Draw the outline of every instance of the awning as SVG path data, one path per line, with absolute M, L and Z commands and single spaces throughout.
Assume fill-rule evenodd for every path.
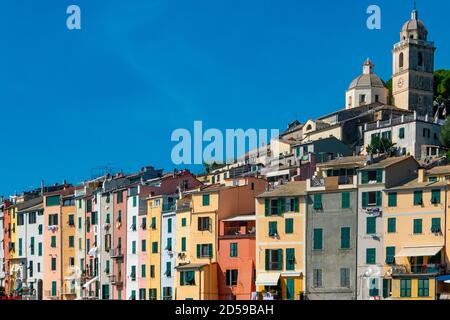
M 434 256 L 441 250 L 442 250 L 443 246 L 422 246 L 420 247 L 404 247 L 399 253 L 394 256 L 397 257 L 410 257 L 429 256 Z
M 280 273 L 259 273 L 261 274 L 257 274 L 256 285 L 259 286 L 276 286 L 278 283 L 280 277 Z
M 444 281 L 446 283 L 450 283 L 450 275 L 445 275 L 441 276 L 434 278 L 438 281 Z
M 240 215 L 242 216 L 237 216 L 227 219 L 222 220 L 222 221 L 227 222 L 231 222 L 248 221 L 254 221 L 256 220 L 256 216 L 254 215 Z
M 99 277 L 94 277 L 94 278 L 90 280 L 83 285 L 83 288 L 88 288 L 90 284 L 91 284 L 97 280 L 98 278 Z
M 286 170 L 284 170 L 272 172 L 266 174 L 267 179 L 268 178 L 271 177 L 275 177 L 284 175 L 288 175 L 290 174 L 290 170 L 288 169 Z

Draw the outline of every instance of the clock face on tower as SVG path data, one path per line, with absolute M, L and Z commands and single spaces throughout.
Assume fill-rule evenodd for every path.
M 402 88 L 404 84 L 404 82 L 403 78 L 399 78 L 398 83 L 397 81 L 397 86 L 400 88 Z

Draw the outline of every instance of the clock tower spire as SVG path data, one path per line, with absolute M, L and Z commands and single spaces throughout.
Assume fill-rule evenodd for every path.
M 434 61 L 434 53 L 436 49 L 433 42 L 428 41 L 428 31 L 423 23 L 419 18 L 419 14 L 415 7 L 411 14 L 411 19 L 404 24 L 400 33 L 400 42 L 394 45 L 393 52 L 393 83 L 392 83 L 394 103 L 395 106 L 404 109 L 414 111 L 421 115 L 433 115 L 433 108 L 434 88 L 433 83 Z

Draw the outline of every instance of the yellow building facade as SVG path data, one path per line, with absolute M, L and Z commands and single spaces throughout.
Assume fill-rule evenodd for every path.
M 163 209 L 164 197 L 162 196 L 157 196 L 155 197 L 150 197 L 147 202 L 148 208 L 147 207 L 148 235 L 147 239 L 148 249 L 147 255 L 148 257 L 148 284 L 147 288 L 149 291 L 149 296 L 150 300 L 161 300 L 161 258 L 160 253 L 163 248 L 161 248 L 161 214 Z
M 305 286 L 304 282 L 305 274 L 305 234 L 306 226 L 305 222 L 306 216 L 306 184 L 302 182 L 291 182 L 272 191 L 265 192 L 256 199 L 256 273 L 256 288 L 260 297 L 268 296 L 274 299 L 292 300 L 301 299 Z
M 447 185 L 445 181 L 428 182 L 423 169 L 419 169 L 418 178 L 402 185 L 384 190 L 383 201 L 384 236 L 385 272 L 384 281 L 389 284 L 383 294 L 385 298 L 408 300 L 433 300 L 437 298 L 439 292 L 436 277 L 446 272 L 445 263 L 447 259 L 445 239 L 445 233 Z

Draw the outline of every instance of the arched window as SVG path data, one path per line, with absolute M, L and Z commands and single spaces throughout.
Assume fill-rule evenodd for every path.
M 309 124 L 306 129 L 308 131 L 312 130 L 312 128 L 311 124 Z
M 420 52 L 418 54 L 418 66 L 424 66 L 424 63 L 423 54 L 424 53 Z
M 399 58 L 399 67 L 402 68 L 403 68 L 404 64 L 404 54 L 402 53 L 400 53 Z

